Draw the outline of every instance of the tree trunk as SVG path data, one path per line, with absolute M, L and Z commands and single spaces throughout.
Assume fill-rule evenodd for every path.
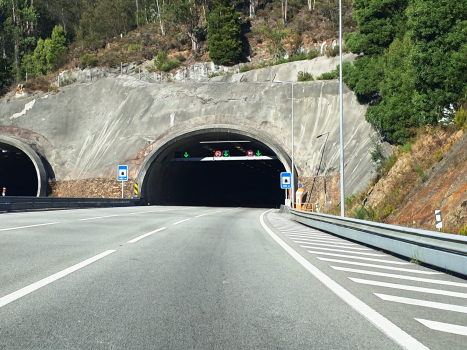
M 285 0 L 285 4 L 284 15 L 284 24 L 288 23 L 287 22 L 287 0 Z
M 162 18 L 161 12 L 159 4 L 159 0 L 156 0 L 156 3 L 159 17 L 160 21 L 161 33 L 164 37 L 165 35 L 165 29 L 164 24 Z
M 138 0 L 136 0 L 136 17 L 137 27 L 139 27 L 139 11 Z
M 253 19 L 255 18 L 255 0 L 250 0 L 250 18 Z
M 311 1 L 312 0 L 308 0 L 308 8 L 310 12 L 312 10 Z
M 284 21 L 284 0 L 281 0 L 281 4 L 282 14 L 282 18 Z

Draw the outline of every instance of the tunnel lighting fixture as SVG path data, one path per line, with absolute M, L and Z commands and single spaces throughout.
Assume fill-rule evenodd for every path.
M 238 142 L 248 143 L 252 141 L 232 141 L 226 140 L 228 141 L 200 141 L 201 144 L 210 143 L 240 143 Z
M 8 151 L 6 149 L 2 149 L 2 153 L 7 153 Z

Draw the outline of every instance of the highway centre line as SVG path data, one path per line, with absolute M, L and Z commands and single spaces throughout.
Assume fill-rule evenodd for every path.
M 415 350 L 421 349 L 428 350 L 426 346 L 421 343 L 366 304 L 352 294 L 312 264 L 277 236 L 264 222 L 264 215 L 271 210 L 261 213 L 260 222 L 263 227 L 270 236 L 290 255 L 322 283 L 345 302 L 397 343 L 406 349 Z
M 3 231 L 15 230 L 20 229 L 35 227 L 44 226 L 50 225 L 59 224 L 59 222 L 54 222 L 52 223 L 48 223 L 32 225 L 24 226 L 20 227 L 8 228 L 4 229 L 0 229 L 0 232 Z
M 81 221 L 93 220 L 98 219 L 113 217 L 125 216 L 130 215 L 141 214 L 157 212 L 163 212 L 173 210 L 175 209 L 168 209 L 166 210 L 158 210 L 152 211 L 138 212 L 132 213 L 118 214 L 105 216 L 88 218 L 82 219 L 78 219 Z
M 191 220 L 191 218 L 187 218 L 187 219 L 182 220 L 172 224 L 173 225 L 177 225 L 181 223 L 185 222 L 189 220 Z
M 127 242 L 128 243 L 134 243 L 153 234 L 155 233 L 163 230 L 167 228 L 165 227 L 158 229 L 145 234 L 138 237 Z
M 45 286 L 50 283 L 55 281 L 92 263 L 101 259 L 106 256 L 115 252 L 117 250 L 108 250 L 77 264 L 70 267 L 32 284 L 12 293 L 0 298 L 0 308 L 32 292 Z

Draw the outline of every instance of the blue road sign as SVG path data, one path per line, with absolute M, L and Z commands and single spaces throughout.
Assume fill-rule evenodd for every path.
M 280 175 L 281 190 L 282 189 L 290 189 L 291 187 L 291 173 L 286 172 L 282 172 Z
M 128 165 L 119 165 L 118 168 L 118 181 L 128 181 Z

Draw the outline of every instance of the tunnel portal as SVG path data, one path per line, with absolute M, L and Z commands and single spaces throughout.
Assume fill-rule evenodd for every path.
M 278 207 L 284 202 L 285 194 L 280 188 L 280 173 L 286 171 L 284 166 L 275 153 L 263 143 L 250 137 L 230 132 L 217 132 L 196 135 L 181 139 L 166 148 L 153 162 L 148 170 L 145 182 L 145 192 L 144 199 L 147 203 L 159 205 L 239 206 L 246 207 Z
M 0 143 L 0 191 L 6 188 L 6 196 L 36 196 L 38 191 L 38 181 L 36 169 L 33 162 L 31 160 L 23 151 L 11 145 Z

